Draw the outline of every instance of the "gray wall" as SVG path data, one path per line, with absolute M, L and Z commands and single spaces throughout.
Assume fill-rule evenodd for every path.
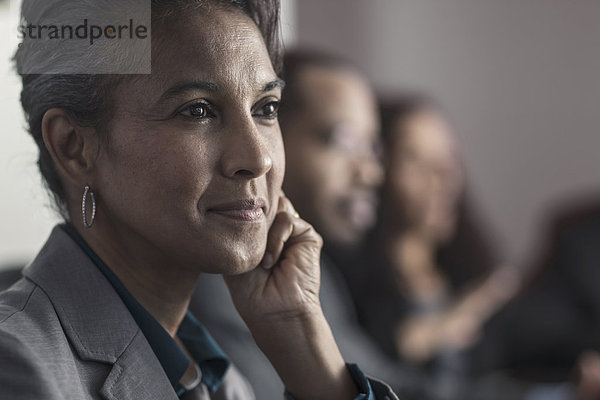
M 442 102 L 457 126 L 463 139 L 470 184 L 482 208 L 487 214 L 511 260 L 523 264 L 538 244 L 542 221 L 553 204 L 600 191 L 600 136 L 597 116 L 600 111 L 600 0 L 299 0 L 297 5 L 298 25 L 297 42 L 301 45 L 314 45 L 342 53 L 353 60 L 365 70 L 380 91 L 392 91 L 400 88 L 423 89 Z
M 21 87 L 20 81 L 13 69 L 10 60 L 16 46 L 17 7 L 11 7 L 5 2 L 0 4 L 0 120 L 2 124 L 0 130 L 0 268 L 25 263 L 40 249 L 57 218 L 50 208 L 48 198 L 42 187 L 41 179 L 36 167 L 37 155 L 36 146 L 25 130 L 25 122 L 19 101 L 19 95 Z

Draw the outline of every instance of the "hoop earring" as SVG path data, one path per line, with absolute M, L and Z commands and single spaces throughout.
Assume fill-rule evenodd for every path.
M 90 191 L 90 187 L 86 184 L 83 195 L 81 210 L 82 210 L 83 224 L 87 229 L 91 228 L 94 223 L 96 214 L 96 203 L 94 193 Z M 88 194 L 89 193 L 91 199 L 92 205 L 92 213 L 90 221 L 88 222 L 86 212 L 86 202 Z

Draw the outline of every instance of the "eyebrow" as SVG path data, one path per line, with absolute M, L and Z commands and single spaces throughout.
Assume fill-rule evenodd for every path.
M 215 92 L 220 88 L 216 83 L 205 81 L 192 81 L 190 82 L 185 82 L 177 84 L 167 90 L 161 95 L 160 100 L 165 100 L 178 95 L 185 92 L 193 90 L 199 90 L 211 92 Z
M 279 78 L 275 80 L 266 84 L 263 88 L 262 93 L 267 92 L 274 89 L 278 87 L 282 89 L 282 91 L 285 87 L 285 83 L 281 78 L 280 80 Z
M 220 89 L 217 83 L 206 81 L 192 81 L 190 82 L 185 82 L 177 84 L 164 92 L 161 96 L 159 101 L 165 100 L 191 90 L 199 90 L 211 92 L 216 92 Z M 279 79 L 269 82 L 263 86 L 261 92 L 267 92 L 279 87 L 282 89 L 285 87 L 285 82 L 281 79 Z

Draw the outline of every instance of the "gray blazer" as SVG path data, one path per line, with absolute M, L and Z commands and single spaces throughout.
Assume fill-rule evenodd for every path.
M 123 400 L 129 399 L 178 400 L 177 396 L 162 367 L 133 318 L 109 282 L 77 244 L 60 228 L 56 227 L 35 260 L 23 272 L 23 277 L 8 290 L 0 293 L 0 400 L 116 399 Z M 211 399 L 238 400 L 255 399 L 252 390 L 247 382 L 235 368 L 230 368 L 220 389 Z
M 128 310 L 106 278 L 67 233 L 57 226 L 35 260 L 23 270 L 23 277 L 7 290 L 0 293 L 0 400 L 85 400 L 90 399 L 119 400 L 178 400 L 177 396 L 156 356 Z M 230 366 L 218 391 L 211 395 L 205 393 L 193 400 L 254 400 L 255 396 L 249 383 L 234 366 Z M 377 400 L 393 400 L 398 399 L 388 386 L 375 380 L 369 379 Z

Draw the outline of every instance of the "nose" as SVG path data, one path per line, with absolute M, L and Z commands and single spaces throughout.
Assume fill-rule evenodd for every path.
M 234 123 L 230 124 L 230 128 L 226 130 L 225 144 L 221 159 L 221 165 L 224 175 L 229 178 L 243 177 L 249 179 L 256 178 L 266 174 L 273 167 L 273 162 L 268 144 L 267 138 L 263 136 L 250 115 L 248 118 L 240 118 Z
M 461 174 L 458 168 L 451 166 L 441 166 L 430 171 L 430 182 L 431 190 L 444 196 L 450 196 L 454 193 L 461 191 L 462 183 Z
M 384 176 L 383 166 L 377 157 L 373 156 L 361 157 L 355 159 L 354 163 L 356 180 L 361 186 L 372 187 L 377 187 L 382 183 Z

